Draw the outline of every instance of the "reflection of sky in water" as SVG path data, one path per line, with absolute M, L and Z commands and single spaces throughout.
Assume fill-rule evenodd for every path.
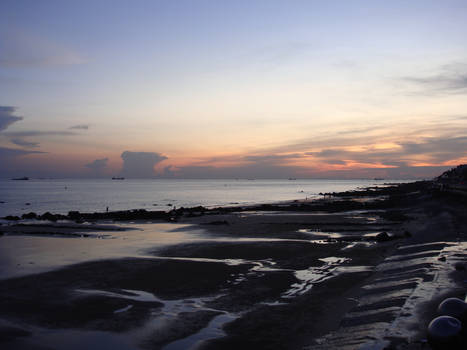
M 4 278 L 46 271 L 66 265 L 92 260 L 101 259 L 140 256 L 149 248 L 184 242 L 202 240 L 202 230 L 185 231 L 171 231 L 175 228 L 187 225 L 161 223 L 157 224 L 132 224 L 127 226 L 135 227 L 135 230 L 123 231 L 106 231 L 104 235 L 110 235 L 109 239 L 70 237 L 19 235 L 5 235 L 0 237 L 0 278 Z
M 140 349 L 133 340 L 124 334 L 113 333 L 101 331 L 89 331 L 70 329 L 57 329 L 53 330 L 34 327 L 27 328 L 34 333 L 31 337 L 19 338 L 7 343 L 9 350 L 41 349 L 70 350 L 96 349 L 103 350 L 136 350 Z M 42 345 L 46 344 L 48 346 L 43 348 L 37 345 Z
M 273 238 L 246 238 L 234 239 L 222 237 L 215 239 L 203 235 L 203 231 L 188 225 L 168 223 L 160 224 L 121 224 L 122 227 L 133 228 L 127 231 L 104 231 L 109 239 L 85 238 L 73 238 L 40 236 L 14 235 L 0 237 L 0 277 L 15 276 L 54 269 L 69 264 L 98 259 L 126 257 L 157 257 L 148 254 L 156 248 L 172 244 L 208 241 L 243 242 L 310 242 L 310 240 L 292 240 Z M 121 298 L 127 301 L 120 308 L 113 310 L 114 314 L 122 315 L 132 310 L 135 302 L 152 302 L 157 301 L 163 303 L 163 307 L 154 309 L 151 317 L 143 326 L 122 334 L 96 331 L 58 330 L 50 330 L 28 327 L 34 333 L 32 337 L 18 341 L 20 345 L 35 344 L 48 344 L 57 349 L 77 349 L 94 348 L 98 343 L 99 349 L 126 350 L 139 348 L 136 339 L 145 339 L 157 329 L 163 330 L 168 326 L 181 322 L 180 314 L 184 312 L 215 311 L 220 313 L 211 320 L 207 326 L 195 333 L 166 345 L 163 350 L 174 350 L 190 348 L 205 340 L 223 336 L 222 326 L 239 316 L 220 310 L 214 310 L 205 306 L 205 302 L 216 297 L 173 300 L 162 300 L 150 293 L 143 291 L 124 290 L 120 291 L 76 290 L 77 293 L 100 295 L 112 298 Z M 270 306 L 279 305 L 310 290 L 314 285 L 342 273 L 365 271 L 366 267 L 356 266 L 347 266 L 348 259 L 344 257 L 330 257 L 321 259 L 323 266 L 296 271 L 287 269 L 300 280 L 291 286 L 278 300 L 269 302 Z M 256 260 L 232 259 L 208 259 L 204 258 L 164 257 L 164 259 L 180 259 L 187 260 L 221 262 L 231 265 L 248 263 L 253 265 L 248 274 L 231 275 L 229 283 L 235 285 L 249 278 L 249 274 L 264 273 L 270 271 L 287 271 L 275 268 L 275 262 L 271 259 Z M 91 234 L 98 235 L 103 233 L 98 232 Z
M 329 278 L 333 277 L 332 271 L 334 267 L 345 262 L 351 260 L 347 258 L 327 257 L 329 258 L 318 259 L 324 263 L 324 265 L 317 267 L 311 267 L 307 269 L 295 271 L 295 276 L 299 281 L 291 286 L 291 288 L 283 294 L 283 298 L 292 298 L 303 294 L 307 292 L 312 288 L 313 284 L 321 282 Z
M 296 239 L 264 238 L 233 238 L 205 236 L 203 229 L 196 229 L 193 225 L 170 223 L 129 223 L 118 225 L 129 230 L 122 231 L 86 232 L 90 237 L 73 237 L 38 235 L 8 235 L 0 236 L 0 278 L 5 278 L 41 272 L 80 262 L 101 259 L 129 257 L 149 257 L 153 258 L 157 256 L 157 248 L 173 244 L 209 241 L 230 242 L 290 242 L 317 243 L 315 241 Z M 230 265 L 236 265 L 244 263 L 251 263 L 266 268 L 264 262 L 253 262 L 240 259 L 224 259 L 182 258 L 173 257 L 170 259 L 177 259 L 202 261 L 223 262 Z
M 326 238 L 339 238 L 343 237 L 343 234 L 335 232 L 330 232 L 318 230 L 300 229 L 297 232 L 309 235 L 313 237 L 321 238 L 325 237 Z
M 373 268 L 366 266 L 352 266 L 344 265 L 352 260 L 344 257 L 329 257 L 320 259 L 324 264 L 318 267 L 311 267 L 307 269 L 295 271 L 295 277 L 300 281 L 291 285 L 289 290 L 282 294 L 282 298 L 293 298 L 302 295 L 310 290 L 315 284 L 320 283 L 343 273 L 352 273 L 369 271 Z
M 222 329 L 223 325 L 236 319 L 237 316 L 228 313 L 217 316 L 204 328 L 199 332 L 185 338 L 173 342 L 164 347 L 163 346 L 163 350 L 175 350 L 196 349 L 198 345 L 207 340 L 212 339 L 219 338 L 225 336 L 225 333 Z
M 128 336 L 135 338 L 144 338 L 150 336 L 158 329 L 163 330 L 171 323 L 178 322 L 181 313 L 201 311 L 209 311 L 220 312 L 220 315 L 215 316 L 205 327 L 191 335 L 170 343 L 163 347 L 164 350 L 176 350 L 189 349 L 201 342 L 206 340 L 224 336 L 225 334 L 221 327 L 226 323 L 232 321 L 239 316 L 224 311 L 210 308 L 205 306 L 205 302 L 211 301 L 217 297 L 181 299 L 175 300 L 163 300 L 148 292 L 135 290 L 122 290 L 123 293 L 112 292 L 97 290 L 75 290 L 80 293 L 127 299 L 130 303 L 133 300 L 143 302 L 159 302 L 163 303 L 163 307 L 158 311 L 153 313 L 154 317 L 143 326 L 128 332 Z M 124 308 L 113 311 L 119 313 L 129 311 L 132 307 L 132 303 Z M 108 337 L 114 337 L 109 332 Z

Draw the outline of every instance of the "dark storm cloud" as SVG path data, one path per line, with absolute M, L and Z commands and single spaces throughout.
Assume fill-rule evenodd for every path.
M 10 142 L 19 146 L 29 148 L 34 148 L 39 147 L 39 143 L 37 142 L 32 142 L 25 140 L 21 138 L 14 138 L 10 139 Z
M 15 107 L 7 106 L 0 106 L 0 131 L 7 129 L 13 123 L 23 119 L 22 117 L 16 116 L 14 114 L 16 110 L 16 108 Z
M 102 159 L 97 159 L 87 164 L 84 166 L 95 171 L 99 171 L 106 167 L 107 166 L 108 158 L 104 158 Z
M 122 169 L 121 174 L 126 177 L 141 178 L 155 177 L 156 175 L 154 168 L 155 165 L 159 163 L 168 158 L 158 153 L 152 152 L 137 152 L 125 151 L 120 155 L 123 160 L 123 165 Z
M 76 125 L 69 127 L 69 129 L 80 130 L 88 130 L 90 127 L 90 125 L 86 124 L 78 124 L 80 125 Z

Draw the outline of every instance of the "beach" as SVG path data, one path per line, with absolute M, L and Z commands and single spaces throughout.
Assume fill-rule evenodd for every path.
M 8 349 L 236 349 L 240 347 L 262 349 L 428 349 L 426 330 L 440 301 L 447 297 L 465 298 L 467 287 L 467 226 L 465 211 L 467 199 L 463 191 L 440 189 L 436 180 L 388 185 L 352 191 L 326 194 L 319 199 L 239 206 L 176 208 L 166 211 L 137 210 L 131 211 L 37 215 L 26 220 L 13 216 L 0 227 L 3 250 L 0 286 L 0 345 Z M 39 248 L 44 240 L 61 242 L 53 259 L 45 259 Z
M 263 1 L 163 0 L 63 1 L 1 0 L 0 9 L 0 350 L 467 350 L 467 1 Z

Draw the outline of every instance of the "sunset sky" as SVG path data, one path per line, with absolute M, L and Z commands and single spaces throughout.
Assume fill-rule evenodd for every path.
M 467 1 L 272 1 L 173 0 L 161 1 L 69 1 L 1 0 L 0 5 L 0 177 L 107 177 L 119 175 L 133 177 L 230 178 L 346 178 L 375 177 L 398 178 L 432 177 L 451 167 L 467 161 Z

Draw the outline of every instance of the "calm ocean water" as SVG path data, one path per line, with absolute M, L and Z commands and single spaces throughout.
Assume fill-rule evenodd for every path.
M 100 179 L 72 179 L 38 180 L 33 179 L 26 181 L 0 180 L 0 216 L 11 215 L 17 215 L 31 211 L 41 214 L 47 211 L 64 214 L 73 210 L 84 212 L 105 211 L 107 206 L 111 210 L 122 210 L 143 208 L 149 210 L 168 210 L 172 205 L 177 207 L 208 206 L 221 206 L 235 204 L 241 204 L 264 203 L 307 198 L 316 198 L 320 192 L 334 192 L 348 190 L 391 182 L 407 182 L 403 180 L 221 180 L 179 180 L 157 179 L 122 180 Z

